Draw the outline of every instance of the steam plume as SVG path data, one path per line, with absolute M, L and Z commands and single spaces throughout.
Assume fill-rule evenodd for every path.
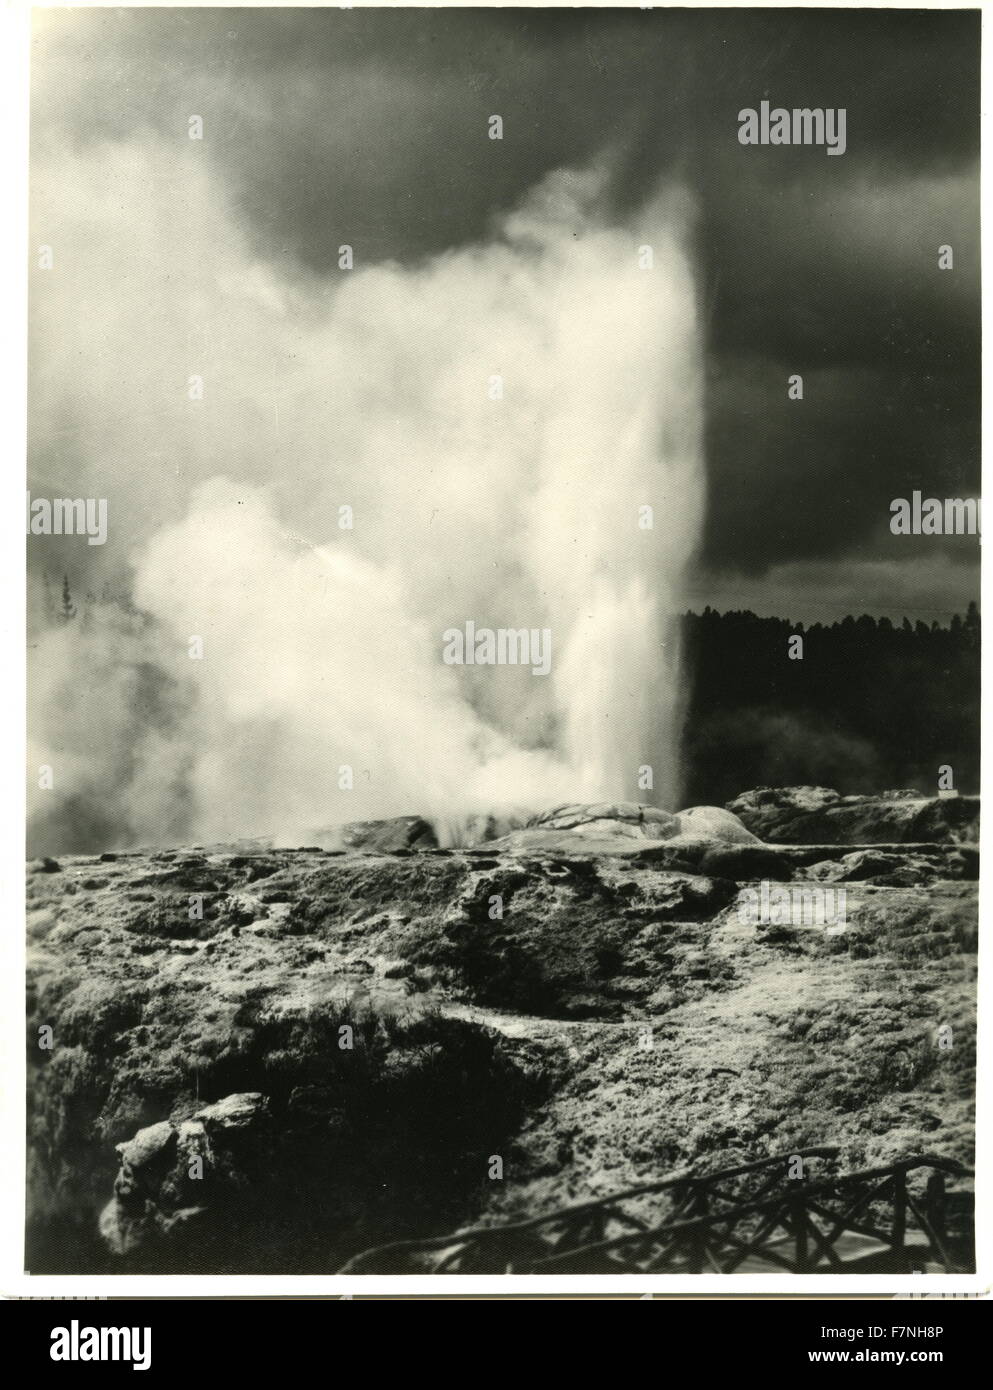
M 683 570 L 699 535 L 702 487 L 700 356 L 692 271 L 684 248 L 689 209 L 681 196 L 663 197 L 620 226 L 606 212 L 602 173 L 554 173 L 481 245 L 449 253 L 414 269 L 357 264 L 330 286 L 299 285 L 254 260 L 218 194 L 194 171 L 179 169 L 190 204 L 178 215 L 144 151 L 105 150 L 81 160 L 79 199 L 61 199 L 62 237 L 81 261 L 36 313 L 38 351 L 46 360 L 35 418 L 69 420 L 76 492 L 110 497 L 111 521 L 133 536 L 134 599 L 146 616 L 139 638 L 103 621 L 44 632 L 34 659 L 63 704 L 70 669 L 83 689 L 93 671 L 122 669 L 121 643 L 138 642 L 168 699 L 169 717 L 136 737 L 132 720 L 105 717 L 94 698 L 64 762 L 63 795 L 101 800 L 103 844 L 153 832 L 133 793 L 155 785 L 154 820 L 171 839 L 275 833 L 286 839 L 337 820 L 415 812 L 441 817 L 570 800 L 630 797 L 670 805 L 678 799 L 679 668 L 674 622 Z M 472 619 L 478 626 L 551 629 L 552 674 L 536 678 L 527 667 L 444 666 L 442 632 Z M 34 756 L 44 761 L 59 722 L 47 696 L 36 724 Z M 152 242 L 129 284 L 122 281 L 115 256 L 146 235 Z M 176 389 L 195 371 L 205 379 L 202 402 Z M 52 826 L 52 792 L 39 792 L 37 812 Z M 189 659 L 190 637 L 203 638 L 203 660 Z M 341 507 L 352 508 L 353 529 L 340 529 Z M 637 777 L 651 766 L 652 791 Z

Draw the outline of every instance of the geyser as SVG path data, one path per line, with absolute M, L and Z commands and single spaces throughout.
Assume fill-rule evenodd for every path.
M 161 766 L 185 769 L 175 794 L 187 839 L 275 833 L 289 843 L 315 825 L 409 813 L 445 818 L 535 810 L 566 801 L 633 800 L 677 807 L 680 689 L 677 615 L 685 566 L 699 535 L 702 501 L 700 332 L 686 238 L 691 204 L 672 191 L 621 223 L 607 214 L 604 173 L 560 171 L 546 179 L 487 241 L 409 268 L 383 264 L 340 274 L 315 301 L 256 262 L 214 189 L 192 183 L 191 230 L 172 213 L 175 236 L 194 235 L 203 262 L 196 283 L 198 312 L 216 326 L 201 368 L 209 385 L 194 425 L 187 412 L 166 419 L 170 451 L 185 459 L 181 477 L 148 468 L 160 523 L 153 535 L 137 513 L 134 600 L 153 618 L 160 665 L 185 696 L 184 713 L 130 750 L 134 786 L 147 788 Z M 471 622 L 478 628 L 550 631 L 552 664 L 541 680 L 521 665 L 446 665 L 440 634 Z M 130 285 L 128 300 L 115 279 L 114 322 L 100 336 L 126 356 L 130 315 L 169 359 L 188 339 L 188 326 L 157 286 Z M 117 187 L 134 179 L 135 205 L 121 195 L 106 211 L 106 241 L 89 230 L 82 248 L 108 261 L 78 274 L 114 275 L 119 242 L 139 243 L 164 178 L 143 180 L 142 154 L 118 171 Z M 56 633 L 94 749 L 115 737 L 85 679 L 103 632 L 99 622 L 85 635 Z M 135 825 L 133 791 L 102 783 L 99 759 L 80 749 L 73 764 L 76 796 L 121 808 L 121 842 L 155 828 Z M 99 411 L 108 380 L 121 381 L 101 358 L 99 382 L 76 381 L 76 410 Z M 99 438 L 121 457 L 131 437 L 107 441 L 116 425 L 102 417 Z M 147 371 L 136 386 L 144 412 L 154 408 L 155 387 Z M 160 246 L 145 272 L 159 275 L 170 258 Z M 87 363 L 63 324 L 67 360 Z M 45 761 L 46 729 L 36 728 L 37 761 Z M 190 659 L 190 637 L 202 638 L 202 659 Z M 115 400 L 114 421 L 132 404 Z

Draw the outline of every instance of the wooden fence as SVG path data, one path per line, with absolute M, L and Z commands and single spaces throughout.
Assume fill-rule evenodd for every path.
M 378 1246 L 354 1256 L 340 1273 L 576 1274 L 581 1273 L 726 1273 L 777 1270 L 800 1274 L 835 1272 L 953 1272 L 970 1267 L 973 1194 L 961 1188 L 949 1193 L 948 1182 L 962 1184 L 972 1173 L 950 1160 L 925 1154 L 843 1175 L 830 1172 L 840 1149 L 818 1146 L 707 1174 L 686 1173 L 515 1223 Z

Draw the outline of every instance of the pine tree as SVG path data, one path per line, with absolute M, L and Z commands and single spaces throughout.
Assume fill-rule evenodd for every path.
M 67 575 L 65 575 L 63 580 L 62 593 L 61 620 L 64 622 L 68 622 L 75 617 L 76 609 L 73 603 Z
M 965 635 L 968 645 L 972 648 L 977 648 L 979 644 L 981 622 L 976 601 L 970 601 L 963 624 Z

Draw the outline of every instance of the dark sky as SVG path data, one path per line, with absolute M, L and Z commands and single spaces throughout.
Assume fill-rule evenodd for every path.
M 171 130 L 199 111 L 214 136 L 203 148 L 214 176 L 228 187 L 259 257 L 319 295 L 341 240 L 362 244 L 364 258 L 412 262 L 486 236 L 490 221 L 550 170 L 610 151 L 616 209 L 637 203 L 665 176 L 677 176 L 698 195 L 697 250 L 707 325 L 708 517 L 692 592 L 694 605 L 751 606 L 796 617 L 835 616 L 849 609 L 944 614 L 978 596 L 976 540 L 890 537 L 889 501 L 917 489 L 937 496 L 974 496 L 979 489 L 979 11 L 412 11 L 358 10 L 99 11 L 43 14 L 37 23 L 32 137 L 36 154 L 128 138 L 136 129 Z M 741 147 L 736 113 L 765 99 L 776 105 L 847 108 L 847 152 L 838 158 L 819 148 Z M 477 134 L 490 113 L 502 114 L 506 132 L 497 152 Z M 787 401 L 787 376 L 804 376 L 805 401 Z M 938 246 L 954 248 L 954 271 L 938 270 Z

